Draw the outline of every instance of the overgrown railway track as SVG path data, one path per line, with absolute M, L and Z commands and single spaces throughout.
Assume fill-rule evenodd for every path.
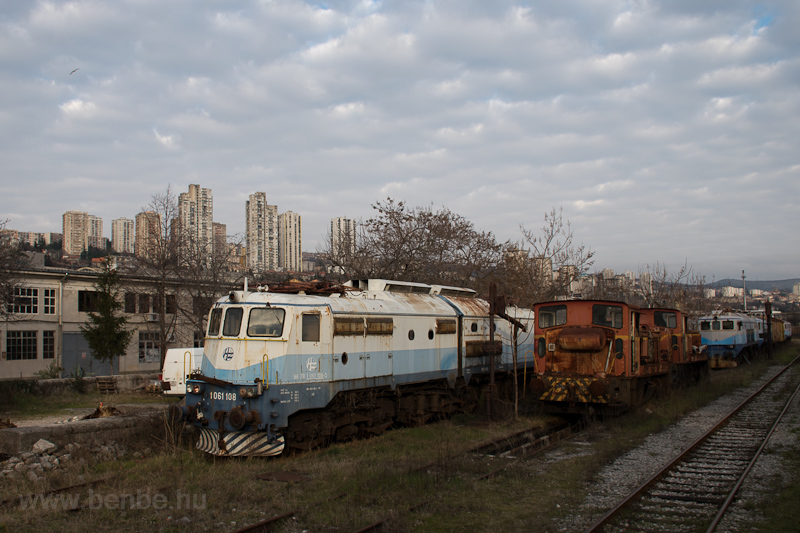
M 784 414 L 798 393 L 797 378 L 798 357 L 723 418 L 712 428 L 590 526 L 585 532 L 648 531 L 714 531 L 724 515 Z
M 490 478 L 511 467 L 519 461 L 527 459 L 572 435 L 583 427 L 582 423 L 573 423 L 563 420 L 544 427 L 538 427 L 521 431 L 481 445 L 458 456 L 432 462 L 407 470 L 407 474 L 421 473 L 436 474 L 446 470 L 447 475 L 456 475 L 459 456 L 470 455 L 505 457 L 510 459 L 503 464 L 478 473 L 471 471 L 467 474 L 478 480 Z M 278 526 L 286 519 L 302 517 L 303 509 L 294 509 L 268 518 L 260 522 L 240 528 L 233 533 L 269 531 Z M 388 521 L 389 517 L 370 523 L 356 530 L 357 533 L 364 533 L 380 530 Z M 430 496 L 397 512 L 402 513 L 413 513 L 431 502 Z M 350 494 L 338 494 L 335 499 L 340 499 L 346 503 Z

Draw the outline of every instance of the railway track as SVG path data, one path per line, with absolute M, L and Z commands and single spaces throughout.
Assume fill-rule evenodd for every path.
M 492 477 L 535 454 L 544 450 L 581 430 L 582 424 L 562 421 L 543 428 L 531 428 L 482 445 L 466 452 L 462 455 L 478 455 L 511 458 L 500 467 L 479 473 L 469 472 L 476 481 Z M 303 509 L 294 509 L 268 518 L 260 522 L 237 529 L 234 533 L 246 533 L 270 531 L 289 518 L 302 516 Z M 433 462 L 407 470 L 407 474 L 424 472 L 428 473 L 445 470 L 450 476 L 455 474 L 453 464 L 457 462 L 457 457 L 451 457 L 443 461 Z M 365 533 L 380 530 L 390 518 L 385 518 L 356 529 L 356 533 Z M 424 500 L 410 506 L 401 512 L 413 513 L 432 501 L 429 497 Z M 332 499 L 341 499 L 346 503 L 350 495 L 345 493 L 337 495 Z M 309 506 L 315 507 L 318 502 Z
M 722 419 L 712 428 L 589 527 L 585 532 L 650 531 L 704 531 L 711 532 L 715 530 L 784 414 L 800 390 L 800 386 L 796 386 L 799 356 Z

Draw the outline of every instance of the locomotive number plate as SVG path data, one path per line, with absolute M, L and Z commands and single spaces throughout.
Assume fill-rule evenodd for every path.
M 237 397 L 236 393 L 229 393 L 231 392 L 226 393 L 222 392 L 213 391 L 209 393 L 209 398 L 212 400 L 225 400 L 236 401 Z

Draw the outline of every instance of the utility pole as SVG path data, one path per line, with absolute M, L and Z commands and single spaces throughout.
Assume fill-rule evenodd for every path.
M 746 314 L 747 310 L 747 299 L 746 295 L 745 276 L 745 272 L 746 271 L 742 270 L 743 293 L 743 303 L 744 311 Z

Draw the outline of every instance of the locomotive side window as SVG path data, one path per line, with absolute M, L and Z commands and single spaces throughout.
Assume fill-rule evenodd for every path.
M 334 319 L 334 335 L 353 336 L 363 336 L 365 330 L 363 318 L 357 318 L 343 317 Z
M 658 312 L 658 311 L 654 313 L 654 322 L 656 326 L 671 328 L 677 328 L 677 317 L 676 313 L 670 312 Z
M 316 314 L 302 314 L 302 341 L 307 342 L 319 342 L 320 338 L 320 315 L 315 313 Z
M 596 325 L 615 328 L 618 329 L 622 327 L 622 306 L 598 305 L 594 305 L 592 309 L 592 323 Z
M 267 307 L 269 308 L 253 308 L 250 312 L 247 331 L 247 336 L 265 336 L 276 337 L 281 335 L 285 316 L 285 309 Z
M 221 323 L 222 315 L 222 308 L 214 308 L 211 312 L 208 324 L 208 337 L 218 336 Z
M 225 315 L 225 318 L 223 326 L 223 336 L 238 336 L 241 328 L 243 309 L 239 307 L 234 307 L 228 309 Z
M 436 332 L 441 335 L 442 334 L 456 334 L 456 320 L 441 319 L 437 319 Z
M 366 318 L 366 335 L 393 335 L 393 318 Z
M 567 323 L 567 309 L 565 305 L 557 305 L 555 306 L 551 306 L 541 307 L 539 310 L 539 328 L 545 328 L 563 325 Z

